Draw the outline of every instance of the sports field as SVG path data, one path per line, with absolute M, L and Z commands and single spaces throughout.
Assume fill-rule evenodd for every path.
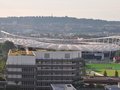
M 120 75 L 120 64 L 110 63 L 112 64 L 87 64 L 86 66 L 87 70 L 92 71 L 93 71 L 103 74 L 104 72 L 105 71 L 106 71 L 108 76 L 115 76 L 115 72 L 117 69 L 119 77 Z

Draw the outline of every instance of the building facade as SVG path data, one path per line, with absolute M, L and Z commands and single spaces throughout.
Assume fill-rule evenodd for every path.
M 78 78 L 78 79 L 83 75 L 85 74 L 85 70 L 84 66 L 85 64 L 83 60 L 81 58 L 81 52 L 79 51 L 51 51 L 45 50 L 29 51 L 25 51 L 11 50 L 8 55 L 8 59 L 6 65 L 6 74 L 8 85 L 7 83 L 7 88 L 11 89 L 13 88 L 16 90 L 16 89 L 25 90 L 50 90 L 51 86 L 51 84 L 71 84 L 74 79 Z

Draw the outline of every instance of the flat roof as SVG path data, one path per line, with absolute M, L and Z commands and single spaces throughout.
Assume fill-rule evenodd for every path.
M 34 56 L 33 52 L 31 51 L 20 50 L 14 49 L 16 50 L 10 50 L 9 52 L 9 56 L 21 56 L 19 55 L 26 56 Z
M 51 84 L 52 89 L 55 90 L 65 90 L 66 87 L 69 87 L 73 90 L 77 90 L 71 85 L 73 84 Z M 67 88 L 66 90 L 68 90 Z

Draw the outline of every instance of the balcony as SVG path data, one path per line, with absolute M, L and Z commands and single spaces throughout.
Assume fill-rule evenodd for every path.
M 66 74 L 60 75 L 56 75 L 58 74 L 48 75 L 50 74 L 46 75 L 36 75 L 39 77 L 61 77 L 62 76 L 67 77 L 71 77 L 75 76 L 75 74 L 67 75 L 69 74 L 64 75 Z
M 72 80 L 37 80 L 37 82 L 49 82 L 50 83 L 59 82 L 63 83 L 62 82 L 64 83 L 65 82 L 72 82 Z
M 42 66 L 58 66 L 62 67 L 60 66 L 65 67 L 63 66 L 73 67 L 74 66 L 75 68 L 76 64 L 37 64 L 37 67 Z

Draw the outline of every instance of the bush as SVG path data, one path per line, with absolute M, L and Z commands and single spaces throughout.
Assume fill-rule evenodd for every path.
M 105 70 L 103 74 L 105 76 L 107 76 L 107 72 Z
M 115 73 L 115 77 L 116 77 L 120 76 L 118 75 L 118 71 L 116 69 Z

